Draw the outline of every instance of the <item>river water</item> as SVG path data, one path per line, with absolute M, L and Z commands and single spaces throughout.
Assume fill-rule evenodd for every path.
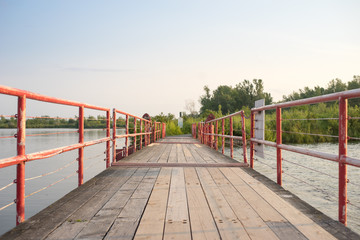
M 299 154 L 282 150 L 283 162 L 283 187 L 296 195 L 303 200 L 333 219 L 338 220 L 338 163 Z M 348 188 L 348 199 L 350 202 L 348 205 L 348 227 L 360 234 L 360 168 L 348 166 L 348 177 L 349 181 Z M 264 146 L 265 159 L 255 156 L 254 169 L 276 182 L 276 149 L 272 147 Z M 296 146 L 327 153 L 338 154 L 338 144 L 334 143 L 321 143 L 319 144 L 297 144 Z M 360 154 L 360 143 L 348 143 L 348 156 L 352 157 L 359 158 Z M 234 151 L 234 158 L 243 162 L 242 149 L 239 145 Z M 229 155 L 229 149 L 226 149 L 225 154 Z
M 61 170 L 43 177 L 36 178 L 25 182 L 25 195 L 28 195 L 61 180 L 62 181 L 38 193 L 28 197 L 25 201 L 25 218 L 27 219 L 59 199 L 72 190 L 77 187 L 77 163 L 78 151 L 76 150 L 61 154 L 51 158 L 33 161 L 25 164 L 25 178 L 31 178 L 50 173 L 62 168 Z M 57 133 L 55 132 L 68 132 L 70 133 L 35 136 L 28 136 L 26 139 L 26 154 L 78 143 L 78 133 L 74 132 L 77 129 L 27 129 L 26 135 Z M 102 171 L 106 168 L 105 155 L 106 143 L 102 143 L 84 148 L 84 182 L 90 179 Z M 0 129 L 0 155 L 0 159 L 11 157 L 16 155 L 16 138 L 1 138 L 3 136 L 12 136 L 16 133 L 16 129 Z M 0 236 L 15 226 L 16 208 L 14 204 L 0 211 Z M 0 189 L 9 184 L 16 178 L 16 166 L 12 166 L 0 169 Z M 16 185 L 14 184 L 0 192 L 0 208 L 12 202 L 16 197 Z M 93 140 L 106 137 L 106 131 L 101 129 L 89 130 L 85 132 L 84 137 L 85 141 Z M 117 141 L 118 148 L 123 146 L 123 142 L 121 139 Z M 118 134 L 125 133 L 121 130 L 118 130 Z
M 334 219 L 337 219 L 338 165 L 337 163 L 283 151 L 283 168 L 284 172 L 283 179 L 283 187 L 292 192 L 311 205 Z M 25 217 L 29 218 L 77 187 L 77 164 L 76 160 L 78 151 L 71 151 L 51 158 L 33 161 L 26 164 L 26 178 L 30 178 L 55 171 L 65 166 L 69 166 L 50 175 L 26 181 L 25 194 L 30 194 L 50 185 L 74 173 L 74 175 L 38 193 L 26 198 Z M 348 207 L 348 226 L 360 234 L 360 186 L 360 169 L 348 166 L 348 177 L 351 181 L 348 185 L 348 197 L 351 203 Z M 26 153 L 31 153 L 77 143 L 79 135 L 75 132 L 56 135 L 32 136 L 26 137 Z M 105 143 L 85 148 L 84 175 L 84 181 L 87 181 L 105 169 Z M 276 182 L 276 150 L 271 147 L 265 147 L 266 159 L 259 158 L 255 163 L 256 170 Z M 0 155 L 0 159 L 16 155 L 16 138 L 1 138 L 3 136 L 11 136 L 16 133 L 16 129 L 0 129 Z M 11 206 L 0 211 L 0 235 L 14 227 L 16 214 L 15 203 Z M 0 169 L 0 189 L 13 181 L 16 177 L 16 166 Z M 0 208 L 12 202 L 16 197 L 15 183 L 4 190 L 0 191 Z M 297 145 L 299 146 L 325 152 L 337 154 L 338 148 L 337 144 L 327 144 Z M 103 138 L 107 133 L 103 130 L 90 130 L 85 132 L 85 141 Z M 27 129 L 27 134 L 37 134 L 74 131 L 74 129 Z M 360 157 L 360 143 L 348 145 L 348 155 L 354 157 Z M 241 147 L 235 147 L 235 158 L 242 162 Z M 124 141 L 118 140 L 118 148 L 122 147 Z

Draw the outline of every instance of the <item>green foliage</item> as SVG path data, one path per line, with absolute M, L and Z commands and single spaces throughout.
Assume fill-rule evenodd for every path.
M 177 121 L 174 120 L 172 121 L 167 122 L 166 129 L 166 135 L 168 136 L 179 135 L 183 134 L 180 128 L 177 124 Z
M 242 82 L 237 84 L 234 88 L 230 86 L 223 85 L 214 90 L 212 94 L 210 94 L 210 90 L 208 86 L 204 87 L 205 94 L 200 97 L 200 101 L 201 105 L 200 111 L 201 115 L 207 114 L 206 110 L 218 111 L 220 105 L 221 113 L 224 115 L 238 111 L 246 107 L 250 108 L 254 106 L 254 101 L 261 99 L 265 99 L 266 104 L 272 104 L 272 98 L 270 93 L 264 92 L 264 87 L 262 79 L 254 79 L 251 83 L 249 80 L 245 80 Z
M 347 83 L 342 82 L 341 80 L 337 78 L 332 80 L 328 83 L 327 88 L 319 87 L 321 86 L 316 86 L 312 89 L 308 87 L 303 88 L 305 89 L 299 89 L 297 93 L 295 91 L 291 94 L 287 96 L 283 96 L 283 102 L 297 100 L 307 98 L 338 92 L 360 88 L 360 76 L 358 76 L 354 75 L 352 80 Z M 359 105 L 360 103 L 360 99 L 352 99 L 354 100 L 349 100 L 349 105 L 352 106 Z

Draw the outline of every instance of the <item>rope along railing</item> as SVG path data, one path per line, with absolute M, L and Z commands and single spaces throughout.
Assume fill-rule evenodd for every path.
M 84 158 L 84 148 L 102 143 L 106 143 L 105 152 L 97 157 L 105 154 L 106 168 L 110 167 L 111 163 L 111 142 L 113 142 L 113 161 L 116 161 L 116 138 L 125 137 L 127 142 L 131 136 L 135 143 L 134 151 L 136 151 L 137 138 L 140 138 L 139 144 L 141 149 L 143 145 L 143 138 L 145 141 L 145 146 L 158 139 L 165 136 L 166 125 L 163 123 L 154 122 L 125 113 L 114 109 L 113 133 L 111 136 L 111 118 L 110 109 L 96 106 L 42 95 L 22 90 L 0 85 L 0 94 L 14 96 L 18 98 L 17 114 L 13 115 L 0 115 L 1 118 L 15 118 L 17 123 L 17 133 L 13 136 L 0 136 L 0 138 L 16 138 L 17 142 L 17 156 L 0 159 L 0 168 L 16 165 L 17 176 L 15 181 L 1 188 L 0 191 L 4 190 L 16 183 L 16 200 L 0 208 L 0 211 L 16 203 L 16 223 L 18 224 L 24 221 L 25 217 L 25 199 L 73 176 L 78 175 L 78 186 L 83 185 L 83 179 L 84 171 L 93 165 L 84 168 L 84 161 L 88 159 Z M 25 179 L 25 163 L 36 160 L 49 158 L 73 150 L 78 150 L 78 158 L 74 161 L 56 170 L 37 176 Z M 25 143 L 26 137 L 51 135 L 60 134 L 72 134 L 77 132 L 79 138 L 78 143 L 70 145 L 28 154 L 25 153 Z M 69 106 L 77 107 L 79 112 L 79 117 L 74 118 L 51 117 L 47 116 L 35 117 L 26 115 L 26 105 L 27 99 L 37 100 L 37 101 Z M 66 131 L 50 133 L 26 134 L 26 123 L 29 118 L 38 119 L 45 119 L 72 120 L 77 121 L 78 130 L 74 131 Z M 25 181 L 36 179 L 58 172 L 72 165 L 76 161 L 78 162 L 77 171 L 47 186 L 25 196 Z M 84 141 L 84 133 L 92 129 L 85 130 L 85 123 L 93 120 L 99 121 L 103 125 L 106 132 L 106 137 L 95 139 L 88 141 Z M 116 112 L 126 116 L 126 134 L 122 136 L 116 135 Z M 84 112 L 89 109 L 104 112 L 106 116 L 97 119 L 85 118 Z M 129 119 L 131 116 L 134 120 L 133 133 L 129 133 Z

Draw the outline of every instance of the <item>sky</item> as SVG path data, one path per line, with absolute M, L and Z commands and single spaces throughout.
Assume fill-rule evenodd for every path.
M 360 75 L 360 1 L 356 0 L 256 0 L 252 1 L 170 0 L 125 1 L 119 0 L 26 0 L 20 1 L 0 0 L 0 84 L 46 95 L 109 108 L 114 108 L 140 116 L 147 112 L 152 115 L 172 113 L 178 116 L 179 111 L 185 111 L 185 101 L 194 101 L 199 109 L 199 97 L 204 94 L 203 87 L 207 84 L 212 91 L 220 85 L 234 86 L 244 80 L 260 79 L 264 81 L 265 91 L 270 92 L 275 101 L 301 88 L 319 86 L 326 87 L 330 80 L 338 78 L 346 82 L 353 79 L 353 75 Z M 77 109 L 28 101 L 28 115 L 72 116 L 77 114 Z M 16 97 L 0 96 L 0 115 L 16 113 Z M 89 111 L 84 114 L 97 115 Z

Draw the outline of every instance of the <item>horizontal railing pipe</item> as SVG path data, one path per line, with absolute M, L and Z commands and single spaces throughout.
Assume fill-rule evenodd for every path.
M 360 159 L 347 157 L 347 141 L 349 138 L 348 133 L 348 121 L 350 118 L 348 115 L 348 107 L 347 100 L 353 98 L 360 98 L 360 89 L 351 90 L 340 92 L 304 99 L 275 104 L 254 108 L 251 109 L 252 122 L 251 125 L 251 146 L 255 143 L 266 145 L 277 148 L 277 162 L 278 182 L 281 186 L 281 173 L 282 175 L 281 165 L 282 159 L 281 154 L 281 150 L 284 150 L 331 161 L 338 162 L 338 213 L 338 220 L 345 225 L 347 224 L 347 181 L 347 165 L 350 165 L 360 167 Z M 327 102 L 331 101 L 339 101 L 339 118 L 322 118 L 319 120 L 330 119 L 338 119 L 338 127 L 339 131 L 337 136 L 321 134 L 317 134 L 305 133 L 308 135 L 312 135 L 328 137 L 334 137 L 338 138 L 338 154 L 332 154 L 294 146 L 281 143 L 282 133 L 297 133 L 299 132 L 283 131 L 281 125 L 282 120 L 287 120 L 281 118 L 281 109 L 285 108 L 313 104 Z M 253 123 L 254 116 L 260 111 L 276 109 L 277 118 L 276 119 L 276 132 L 277 136 L 276 143 L 258 139 L 255 138 L 253 133 L 255 127 Z M 253 168 L 253 162 L 255 153 L 250 156 L 251 165 Z M 301 119 L 288 119 L 291 120 L 303 120 Z M 252 147 L 251 151 L 254 151 Z
M 127 141 L 129 137 L 134 137 L 134 145 L 136 149 L 136 136 L 140 136 L 140 142 L 139 147 L 142 148 L 142 144 L 143 136 L 145 136 L 145 146 L 149 145 L 151 133 L 158 139 L 165 137 L 166 123 L 152 122 L 150 120 L 133 115 L 119 110 L 113 109 L 113 117 L 110 113 L 110 109 L 79 102 L 71 101 L 47 96 L 27 91 L 0 85 L 0 94 L 18 97 L 18 111 L 17 115 L 8 116 L 17 118 L 17 133 L 14 138 L 17 138 L 17 156 L 0 159 L 0 168 L 4 168 L 10 166 L 17 165 L 16 187 L 16 223 L 19 224 L 25 220 L 25 198 L 31 195 L 25 196 L 25 162 L 49 158 L 69 151 L 78 150 L 78 168 L 77 172 L 78 176 L 78 185 L 83 185 L 84 166 L 83 168 L 84 154 L 84 148 L 97 144 L 106 142 L 106 149 L 104 153 L 106 156 L 106 168 L 110 167 L 111 164 L 116 162 L 116 138 L 125 137 Z M 77 107 L 79 112 L 78 123 L 78 131 L 79 136 L 78 143 L 66 146 L 59 147 L 47 150 L 26 154 L 25 149 L 26 125 L 26 101 L 27 99 L 56 104 Z M 84 140 L 85 124 L 84 109 L 98 110 L 106 112 L 106 137 L 85 142 Z M 116 135 L 116 128 L 116 113 L 126 115 L 126 135 Z M 134 132 L 129 134 L 129 117 L 134 118 Z M 139 132 L 137 132 L 137 121 L 140 121 Z M 154 131 L 154 126 L 158 127 L 158 131 Z M 69 118 L 61 118 L 57 117 L 57 119 L 71 119 Z M 112 161 L 110 161 L 110 157 L 112 151 Z M 51 118 L 49 117 L 38 117 L 41 118 Z M 160 125 L 163 133 L 160 132 Z M 113 122 L 111 126 L 111 118 Z M 126 145 L 128 148 L 128 141 Z
M 356 98 L 360 97 L 360 89 L 356 89 L 352 90 L 341 92 L 320 96 L 303 99 L 287 102 L 269 105 L 267 105 L 262 107 L 254 108 L 251 109 L 252 112 L 256 112 L 266 110 L 276 109 L 277 107 L 281 108 L 285 108 L 303 105 L 313 104 L 317 103 L 335 101 L 339 100 L 340 97 L 345 99 Z

